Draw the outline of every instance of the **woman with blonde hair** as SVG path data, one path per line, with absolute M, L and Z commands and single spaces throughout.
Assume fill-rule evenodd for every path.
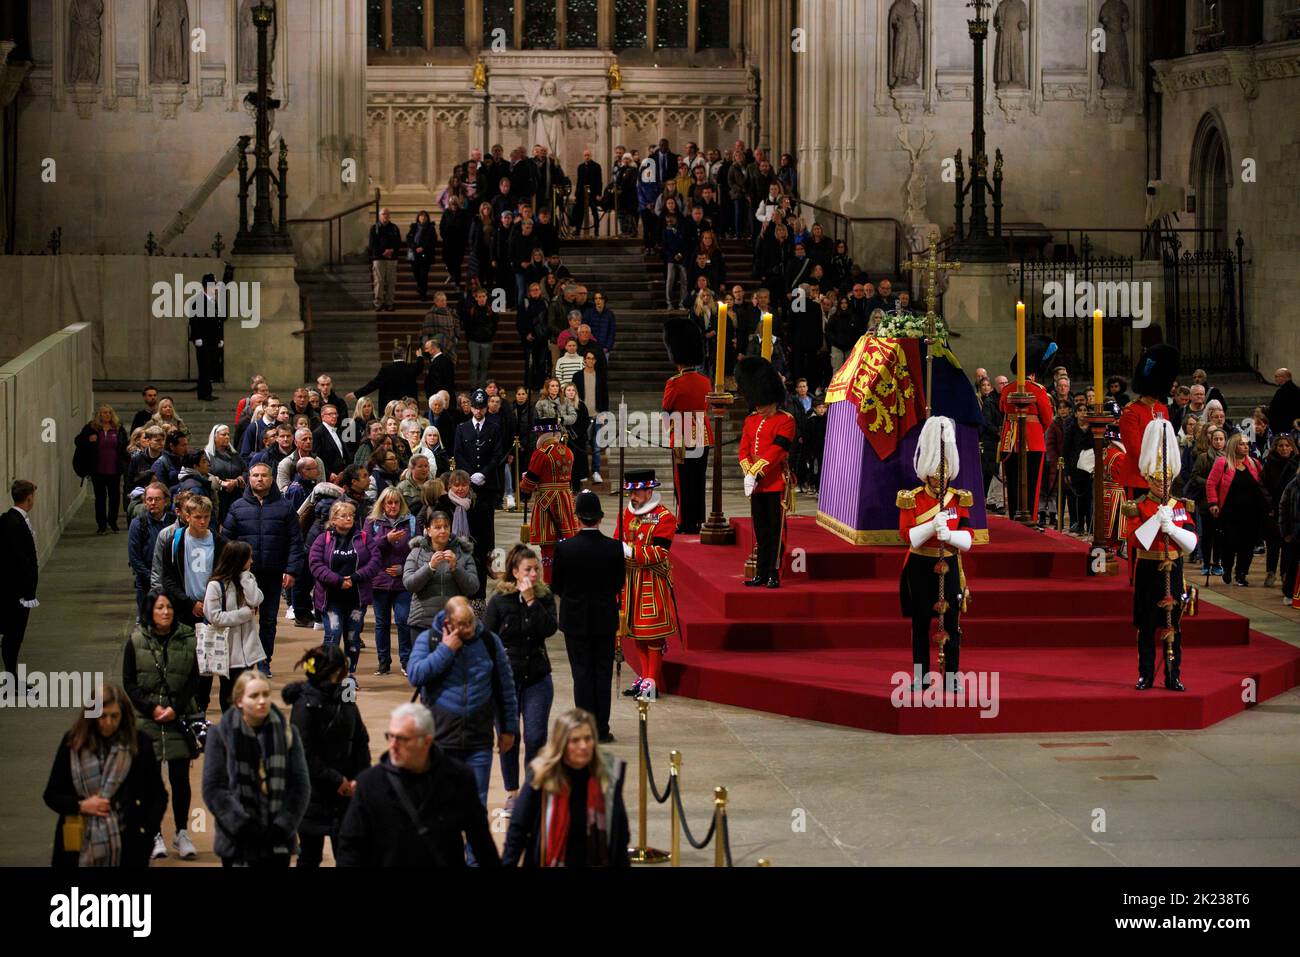
M 390 486 L 380 493 L 365 523 L 366 537 L 378 554 L 377 569 L 371 580 L 375 620 L 374 633 L 378 665 L 375 676 L 389 675 L 391 668 L 391 624 L 395 621 L 398 633 L 398 658 L 404 676 L 411 648 L 409 617 L 411 596 L 403 585 L 403 569 L 413 541 L 419 534 L 417 519 L 410 512 L 406 501 L 397 487 Z
M 374 402 L 369 396 L 363 396 L 357 400 L 353 413 L 353 418 L 355 425 L 355 435 L 359 438 L 366 434 L 369 422 L 377 418 Z
M 114 532 L 118 532 L 117 517 L 121 508 L 122 476 L 127 472 L 129 461 L 127 450 L 128 434 L 114 410 L 109 404 L 101 404 L 94 419 L 86 423 L 74 442 L 74 469 L 81 478 L 90 477 L 94 491 L 97 535 L 106 534 L 110 528 Z
M 1184 495 L 1195 502 L 1198 527 L 1197 531 L 1202 564 L 1201 575 L 1220 575 L 1224 572 L 1220 562 L 1220 546 L 1217 517 L 1208 508 L 1208 478 L 1215 464 L 1224 455 L 1227 443 L 1227 434 L 1223 429 L 1205 425 L 1200 429 L 1195 446 L 1198 450 L 1193 468 L 1184 488 Z
M 1261 482 L 1261 467 L 1250 451 L 1248 439 L 1239 432 L 1228 437 L 1224 456 L 1215 461 L 1208 476 L 1206 493 L 1210 511 L 1218 523 L 1221 541 L 1222 583 L 1245 587 L 1256 544 L 1259 540 L 1264 519 L 1269 511 L 1267 497 Z
M 502 858 L 505 866 L 551 867 L 628 867 L 629 824 L 622 794 L 626 762 L 599 750 L 595 718 L 587 711 L 574 708 L 555 717 L 546 745 L 530 764 L 528 779 L 516 800 Z
M 349 663 L 349 674 L 354 676 L 361 651 L 361 635 L 366 609 L 372 601 L 372 582 L 380 567 L 380 554 L 364 528 L 358 529 L 356 507 L 352 501 L 336 501 L 330 508 L 324 532 L 315 539 L 310 550 L 310 566 L 314 581 L 313 597 L 315 608 L 324 618 L 325 646 L 343 644 Z
M 202 797 L 217 821 L 214 849 L 225 867 L 288 867 L 297 845 L 297 831 L 311 798 L 311 782 L 301 734 L 295 733 L 289 720 L 272 703 L 272 690 L 268 679 L 254 668 L 243 672 L 233 685 L 233 706 L 209 732 L 202 776 Z
M 154 424 L 161 426 L 167 432 L 178 431 L 187 436 L 191 435 L 190 431 L 183 421 L 176 412 L 173 399 L 169 396 L 164 396 L 158 400 L 158 410 L 150 421 Z

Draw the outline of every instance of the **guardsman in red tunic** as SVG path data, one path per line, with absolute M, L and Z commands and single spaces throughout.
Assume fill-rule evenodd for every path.
M 625 580 L 620 609 L 620 629 L 624 658 L 639 676 L 630 694 L 654 699 L 662 688 L 662 661 L 668 638 L 679 632 L 668 554 L 677 528 L 676 518 L 662 503 L 656 490 L 659 486 L 653 469 L 627 470 L 624 487 L 629 494 L 629 505 L 620 516 L 615 538 L 623 544 L 625 560 Z
M 778 588 L 783 557 L 785 513 L 791 506 L 792 485 L 788 473 L 788 458 L 796 439 L 796 420 L 779 406 L 785 395 L 785 387 L 771 363 L 760 357 L 744 357 L 738 361 L 736 368 L 737 385 L 754 409 L 745 420 L 738 451 L 739 462 L 743 472 L 745 494 L 749 497 L 757 554 L 756 577 L 745 581 L 746 586 Z
M 1027 499 L 1031 521 L 1043 523 L 1038 506 L 1045 446 L 1045 433 L 1053 421 L 1053 406 L 1048 391 L 1036 380 L 1047 372 L 1048 365 L 1057 353 L 1057 345 L 1046 337 L 1034 336 L 1027 341 L 1026 348 L 1028 353 L 1025 390 L 1035 396 L 1035 405 L 1026 415 L 1023 442 L 1018 434 L 1018 418 L 1009 400 L 1016 387 L 1014 379 L 1001 393 L 999 403 L 1004 417 L 999 445 L 999 457 L 1004 463 L 1007 517 L 1013 517 L 1019 508 L 1019 455 L 1028 454 L 1027 471 L 1029 494 Z M 1012 356 L 1011 372 L 1017 375 L 1017 358 Z
M 544 581 L 550 583 L 555 546 L 558 542 L 577 534 L 578 526 L 571 487 L 571 478 L 574 462 L 573 452 L 560 440 L 561 433 L 558 421 L 553 419 L 537 419 L 532 430 L 537 436 L 537 444 L 519 484 L 521 496 L 526 502 L 536 491 L 529 520 L 529 541 L 541 550 Z
M 947 485 L 947 481 L 958 474 L 960 465 L 956 443 L 956 426 L 950 418 L 934 416 L 925 421 L 914 456 L 914 469 L 925 484 L 909 490 L 899 490 L 896 503 L 900 512 L 899 535 L 910 547 L 900 580 L 900 602 L 902 614 L 911 619 L 914 687 L 923 688 L 929 671 L 929 655 L 934 620 L 938 618 L 945 637 L 941 649 L 944 676 L 959 672 L 960 640 L 960 614 L 968 591 L 960 554 L 969 550 L 973 542 L 968 512 L 973 503 L 972 492 Z M 943 562 L 941 606 L 939 562 Z
M 1128 455 L 1125 444 L 1121 439 L 1116 423 L 1112 422 L 1108 427 L 1105 436 L 1107 442 L 1103 448 L 1103 530 L 1107 549 L 1112 552 L 1117 550 L 1123 536 L 1121 509 L 1129 497 L 1119 477 L 1127 465 Z
M 1180 472 L 1180 455 L 1177 439 L 1170 421 L 1158 419 L 1149 424 L 1143 436 L 1139 466 L 1150 490 L 1141 498 L 1123 504 L 1124 533 L 1128 542 L 1131 578 L 1134 589 L 1133 622 L 1138 631 L 1139 679 L 1135 688 L 1140 691 L 1154 686 L 1157 647 L 1165 661 L 1165 687 L 1176 692 L 1185 690 L 1180 678 L 1181 660 L 1181 634 L 1179 629 L 1184 591 L 1183 558 L 1194 551 L 1197 543 L 1193 501 L 1169 496 L 1169 488 Z
M 709 448 L 713 442 L 706 397 L 712 388 L 710 380 L 695 369 L 704 362 L 704 343 L 698 327 L 690 318 L 671 318 L 664 325 L 664 340 L 671 360 L 678 370 L 665 384 L 662 406 L 666 421 L 669 446 L 672 450 L 674 469 L 674 490 L 680 533 L 690 535 L 698 534 L 706 516 L 705 490 Z
M 1145 351 L 1138 361 L 1131 385 L 1138 398 L 1128 403 L 1118 417 L 1118 429 L 1125 448 L 1139 450 L 1146 430 L 1153 419 L 1169 419 L 1169 409 L 1162 399 L 1167 396 L 1178 371 L 1180 355 L 1174 347 L 1159 343 Z M 1128 457 L 1121 462 L 1117 477 L 1130 499 L 1145 495 L 1148 485 L 1134 458 Z

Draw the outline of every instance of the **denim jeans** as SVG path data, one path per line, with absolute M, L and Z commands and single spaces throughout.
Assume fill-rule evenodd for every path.
M 519 715 L 522 719 L 525 767 L 530 763 L 547 740 L 548 722 L 554 695 L 553 679 L 549 675 L 525 688 L 516 686 Z M 518 790 L 520 785 L 519 750 L 519 734 L 516 728 L 516 740 L 511 749 L 500 754 L 500 763 L 506 792 Z
M 588 447 L 592 450 L 591 469 L 593 473 L 599 472 L 602 458 L 600 445 L 596 441 L 599 430 L 600 423 L 598 414 L 591 417 L 588 433 Z
M 259 611 L 259 635 L 266 657 L 264 664 L 266 670 L 270 668 L 274 647 L 282 587 L 283 569 L 275 570 L 254 571 L 255 579 L 263 595 L 263 602 Z
M 471 389 L 481 387 L 486 381 L 488 373 L 488 368 L 493 347 L 493 343 L 480 343 L 470 341 L 468 345 L 470 364 L 470 378 L 469 385 Z
M 747 237 L 751 229 L 751 216 L 747 198 L 740 198 L 732 201 L 734 222 L 733 224 L 734 234 L 737 238 Z
M 324 646 L 329 647 L 339 644 L 342 639 L 349 666 L 349 673 L 354 675 L 359 657 L 361 646 L 361 635 L 365 614 L 365 605 L 360 605 L 347 612 L 342 611 L 336 602 L 328 600 L 324 616 Z
M 391 665 L 390 612 L 396 623 L 398 635 L 398 655 L 401 666 L 405 668 L 411 651 L 412 643 L 408 618 L 411 599 L 411 593 L 404 590 L 385 590 L 376 588 L 373 592 L 373 600 L 375 621 L 374 634 L 379 667 L 384 670 Z
M 486 809 L 493 753 L 491 748 L 476 750 L 449 749 L 443 749 L 446 754 L 465 764 L 474 775 L 481 804 Z M 469 866 L 478 866 L 471 848 L 466 844 L 466 860 Z

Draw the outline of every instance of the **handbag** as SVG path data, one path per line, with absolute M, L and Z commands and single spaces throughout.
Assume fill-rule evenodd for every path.
M 195 624 L 196 642 L 196 656 L 200 675 L 209 676 L 229 677 L 230 650 L 229 645 L 230 627 L 217 627 L 205 622 Z M 223 612 L 226 595 L 226 587 L 222 582 L 221 587 Z
M 65 816 L 62 823 L 62 848 L 65 853 L 81 852 L 84 833 L 84 817 L 79 813 Z

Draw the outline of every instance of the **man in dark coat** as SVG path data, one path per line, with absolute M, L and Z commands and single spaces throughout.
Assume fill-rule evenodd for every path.
M 301 529 L 296 511 L 275 485 L 273 474 L 268 466 L 260 464 L 250 468 L 248 487 L 241 498 L 232 503 L 222 530 L 228 539 L 248 542 L 253 552 L 253 574 L 263 595 L 259 613 L 259 634 L 267 658 L 257 666 L 268 675 L 274 646 L 281 593 L 293 587 L 295 577 L 303 572 L 304 556 Z
M 440 391 L 445 391 L 449 397 L 455 397 L 455 365 L 451 358 L 443 349 L 437 336 L 433 336 L 423 343 L 423 349 L 427 370 L 425 378 L 426 397 L 431 398 Z
M 217 358 L 224 343 L 224 303 L 219 300 L 215 274 L 207 273 L 202 278 L 203 294 L 196 296 L 186 304 L 186 313 L 189 319 L 188 338 L 195 345 L 197 366 L 197 398 L 201 401 L 213 401 L 212 382 L 216 369 Z
M 316 455 L 324 463 L 327 477 L 340 473 L 352 460 L 352 456 L 355 450 L 353 442 L 349 441 L 339 430 L 339 413 L 334 406 L 325 406 L 321 412 L 321 424 L 313 433 L 313 449 Z
M 393 361 L 383 365 L 373 378 L 361 387 L 345 396 L 348 402 L 354 402 L 358 396 L 364 396 L 372 392 L 378 391 L 377 409 L 381 411 L 386 408 L 389 402 L 407 397 L 418 398 L 419 375 L 424 361 L 407 362 L 405 348 L 398 347 L 393 350 Z
M 468 515 L 471 536 L 475 543 L 474 553 L 477 566 L 481 569 L 489 568 L 488 557 L 495 547 L 494 511 L 497 499 L 501 491 L 502 467 L 510 448 L 496 423 L 486 419 L 488 397 L 484 390 L 476 389 L 471 398 L 472 417 L 457 427 L 453 445 L 453 455 L 457 469 L 469 472 L 474 490 L 473 502 Z M 487 574 L 480 575 L 479 588 L 473 598 L 484 599 Z
M 576 231 L 582 228 L 589 203 L 593 214 L 593 226 L 599 227 L 599 212 L 596 203 L 603 191 L 603 178 L 601 165 L 594 161 L 590 149 L 584 149 L 583 154 L 583 162 L 578 165 L 576 176 L 576 192 L 571 214 L 571 226 Z
M 465 867 L 465 844 L 470 848 L 479 867 L 500 867 L 500 857 L 491 835 L 484 806 L 480 803 L 474 776 L 465 765 L 443 753 L 433 742 L 433 716 L 422 704 L 407 703 L 394 710 L 387 729 L 388 750 L 379 763 L 360 773 L 339 837 L 338 866 L 346 867 Z
M 601 743 L 614 741 L 609 726 L 616 635 L 619 625 L 619 593 L 624 584 L 624 556 L 621 543 L 603 534 L 599 528 L 603 513 L 598 494 L 584 490 L 575 498 L 575 511 L 582 528 L 578 534 L 557 544 L 552 571 L 552 590 L 561 597 L 559 624 L 564 637 L 573 677 L 575 706 L 591 712 L 596 718 Z
M 30 517 L 35 501 L 36 484 L 20 479 L 13 482 L 11 488 L 12 508 L 0 517 L 0 635 L 0 647 L 4 668 L 17 681 L 18 658 L 31 610 L 39 605 L 36 596 L 38 581 L 37 552 L 34 532 Z
M 1275 435 L 1292 433 L 1296 427 L 1296 420 L 1300 418 L 1300 388 L 1294 383 L 1290 369 L 1280 368 L 1274 373 L 1274 381 L 1278 388 L 1271 401 L 1267 411 L 1270 426 Z

